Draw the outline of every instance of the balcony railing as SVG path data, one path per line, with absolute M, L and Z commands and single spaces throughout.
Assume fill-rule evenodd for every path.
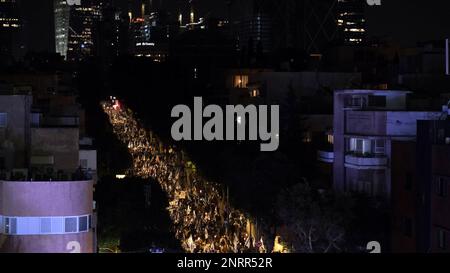
M 382 156 L 370 154 L 364 155 L 352 154 L 348 154 L 345 158 L 345 163 L 346 167 L 360 169 L 383 169 L 387 168 L 388 164 L 388 159 L 386 156 Z
M 324 151 L 318 151 L 317 154 L 317 160 L 320 162 L 329 163 L 333 163 L 334 161 L 334 152 Z

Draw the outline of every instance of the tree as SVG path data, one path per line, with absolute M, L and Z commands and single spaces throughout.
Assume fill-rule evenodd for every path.
M 352 212 L 353 203 L 352 199 L 345 196 L 333 194 L 332 192 L 320 192 L 311 188 L 308 183 L 301 183 L 282 191 L 278 196 L 276 204 L 277 215 L 286 228 L 288 241 L 292 244 L 293 252 L 320 253 L 341 252 L 345 251 L 346 245 L 346 232 L 352 217 Z

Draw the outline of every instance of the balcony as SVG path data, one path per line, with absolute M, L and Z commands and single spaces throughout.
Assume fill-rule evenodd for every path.
M 372 155 L 372 154 L 365 155 L 353 154 L 348 154 L 345 158 L 345 167 L 354 169 L 367 170 L 382 170 L 387 168 L 388 164 L 388 158 L 385 156 Z
M 330 163 L 334 163 L 334 152 L 324 151 L 318 151 L 317 154 L 317 159 L 319 162 Z

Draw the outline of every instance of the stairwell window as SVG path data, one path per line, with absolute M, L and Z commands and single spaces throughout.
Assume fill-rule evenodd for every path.
M 79 226 L 79 232 L 83 232 L 88 230 L 88 216 L 82 216 L 78 218 Z
M 44 234 L 46 233 L 50 233 L 52 232 L 51 223 L 51 218 L 41 218 L 40 221 L 40 232 Z
M 6 217 L 5 220 L 5 234 L 16 234 L 17 232 L 17 220 L 16 218 Z
M 75 217 L 69 217 L 65 218 L 65 232 L 68 233 L 73 233 L 77 232 L 77 218 Z

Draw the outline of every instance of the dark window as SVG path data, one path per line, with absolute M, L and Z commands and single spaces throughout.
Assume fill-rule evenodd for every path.
M 437 189 L 436 187 L 437 194 L 441 197 L 446 197 L 447 195 L 447 182 L 443 177 L 439 177 L 437 181 Z
M 438 245 L 440 249 L 446 249 L 446 235 L 447 235 L 445 230 L 441 229 L 439 229 L 438 234 Z
M 79 217 L 79 230 L 80 232 L 87 231 L 88 229 L 88 217 L 86 216 L 81 216 L 83 217 Z
M 408 237 L 412 237 L 413 233 L 413 226 L 411 218 L 405 217 L 402 222 L 402 224 L 403 234 Z
M 77 232 L 77 218 L 73 217 L 69 217 L 71 218 L 65 218 L 65 231 L 66 233 L 71 232 Z
M 386 107 L 386 97 L 384 96 L 369 96 L 369 107 Z
M 409 171 L 407 174 L 406 172 L 405 183 L 405 190 L 410 191 L 412 190 L 413 186 L 413 176 Z
M 5 218 L 5 233 L 8 234 L 9 234 L 10 230 L 10 218 Z

